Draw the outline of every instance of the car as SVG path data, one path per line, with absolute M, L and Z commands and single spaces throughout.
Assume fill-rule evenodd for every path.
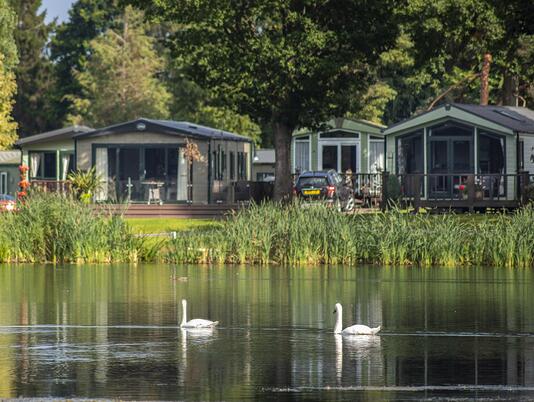
M 295 184 L 294 191 L 294 195 L 306 202 L 325 202 L 336 207 L 340 211 L 351 211 L 354 207 L 354 192 L 351 186 L 345 184 L 340 175 L 334 170 L 326 171 L 310 171 L 300 174 Z
M 0 212 L 12 212 L 16 210 L 16 200 L 13 196 L 5 194 L 0 194 Z

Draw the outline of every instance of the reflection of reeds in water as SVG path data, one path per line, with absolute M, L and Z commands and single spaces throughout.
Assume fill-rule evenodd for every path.
M 534 267 L 534 209 L 526 208 L 513 214 L 498 214 L 464 218 L 451 214 L 437 216 L 408 214 L 395 210 L 384 213 L 346 215 L 324 206 L 304 208 L 297 203 L 284 206 L 272 203 L 241 210 L 218 226 L 208 230 L 196 230 L 183 233 L 169 243 L 167 258 L 169 262 L 184 263 L 290 264 L 294 265 L 315 264 L 340 264 L 355 265 L 361 263 L 392 265 L 451 266 L 466 265 L 485 265 L 515 267 Z

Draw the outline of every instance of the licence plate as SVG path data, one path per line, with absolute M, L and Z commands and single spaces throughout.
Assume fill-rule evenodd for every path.
M 306 195 L 319 195 L 320 193 L 320 189 L 315 189 L 313 190 L 303 190 L 303 194 Z

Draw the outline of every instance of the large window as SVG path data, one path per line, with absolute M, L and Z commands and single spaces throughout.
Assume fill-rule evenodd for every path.
M 337 171 L 338 169 L 338 145 L 322 145 L 322 170 L 328 170 L 333 169 Z
M 45 151 L 41 152 L 29 152 L 30 164 L 30 174 L 31 178 L 40 179 L 50 179 L 52 180 L 57 179 L 57 155 L 56 151 Z
M 124 200 L 145 202 L 149 200 L 153 202 L 164 201 L 184 201 L 187 197 L 188 172 L 187 165 L 183 152 L 184 148 L 177 144 L 150 146 L 140 144 L 119 146 L 96 145 L 94 151 L 94 164 L 98 175 L 102 180 L 102 185 L 95 197 L 97 201 L 103 201 L 108 199 L 120 201 Z
M 220 145 L 218 145 L 216 150 L 212 152 L 212 168 L 213 180 L 224 180 L 225 178 L 227 166 L 227 159 L 226 161 L 227 156 L 226 152 L 222 149 Z
M 9 193 L 8 192 L 8 188 L 7 190 L 8 182 L 8 173 L 6 172 L 0 172 L 0 193 L 1 195 Z
M 302 172 L 310 170 L 310 158 L 309 145 L 310 147 L 309 137 L 301 137 L 296 139 L 294 143 L 295 147 L 295 155 L 294 168 L 295 172 Z
M 423 137 L 423 131 L 419 131 L 397 138 L 397 173 L 401 174 L 424 173 Z
M 384 169 L 384 141 L 371 140 L 369 144 L 369 173 L 375 173 L 382 172 Z
M 238 180 L 246 180 L 247 178 L 247 160 L 248 156 L 246 152 L 238 152 L 237 155 L 237 176 Z
M 234 152 L 230 151 L 229 156 L 230 174 L 230 180 L 235 180 L 235 156 Z
M 479 131 L 478 144 L 478 169 L 480 174 L 504 174 L 505 168 L 505 138 L 497 135 L 492 134 L 487 132 Z

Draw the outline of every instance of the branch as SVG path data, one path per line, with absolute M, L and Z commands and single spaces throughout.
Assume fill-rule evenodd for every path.
M 428 111 L 432 110 L 436 103 L 439 101 L 454 89 L 468 85 L 476 79 L 480 77 L 480 73 L 476 73 L 475 75 L 469 76 L 465 78 L 459 82 L 451 86 L 432 101 L 430 105 L 428 106 L 427 111 Z

